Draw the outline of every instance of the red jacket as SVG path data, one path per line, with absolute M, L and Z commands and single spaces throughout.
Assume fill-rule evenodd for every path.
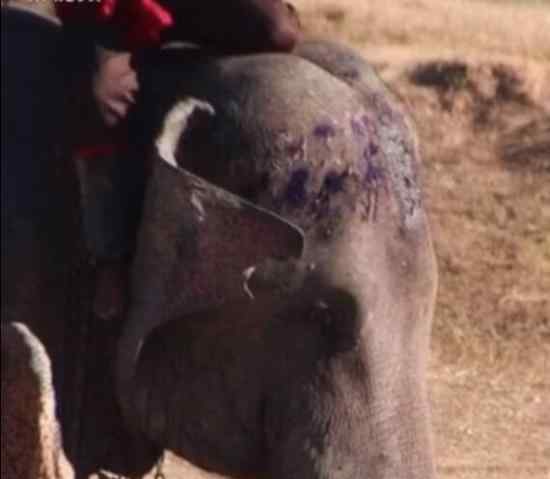
M 62 21 L 67 24 L 106 27 L 116 32 L 123 43 L 121 46 L 130 49 L 138 49 L 153 46 L 159 43 L 161 32 L 172 25 L 173 21 L 169 12 L 153 0 L 76 0 L 72 1 L 55 1 L 57 12 Z

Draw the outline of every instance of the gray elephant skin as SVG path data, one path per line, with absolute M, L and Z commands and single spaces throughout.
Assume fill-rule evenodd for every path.
M 42 134 L 5 145 L 12 132 L 3 128 L 3 158 L 14 155 L 26 161 L 2 163 L 2 322 L 23 322 L 42 340 L 51 359 L 63 440 L 78 479 L 122 461 L 120 473 L 150 468 L 157 452 L 165 448 L 207 470 L 238 478 L 277 479 L 430 479 L 434 477 L 426 376 L 437 275 L 429 228 L 421 200 L 418 175 L 419 159 L 414 131 L 396 100 L 361 57 L 344 47 L 316 42 L 301 44 L 292 55 L 268 54 L 219 58 L 194 50 L 167 50 L 141 62 L 141 91 L 131 128 L 132 140 L 141 145 L 138 154 L 153 158 L 132 280 L 132 303 L 126 324 L 102 324 L 90 319 L 90 275 L 79 264 L 77 205 L 78 193 L 69 161 L 29 179 L 26 164 L 54 153 L 52 124 L 45 115 L 33 115 L 30 131 Z M 37 81 L 23 84 L 3 70 L 3 97 L 8 80 L 22 88 L 41 89 L 40 99 L 51 99 L 53 85 L 60 85 L 53 67 L 44 69 Z M 30 110 L 11 102 L 7 112 Z M 45 38 L 55 38 L 57 33 L 43 32 Z
M 157 141 L 133 276 L 133 304 L 118 346 L 116 377 L 119 403 L 128 427 L 139 437 L 173 452 L 207 470 L 238 478 L 317 479 L 431 479 L 434 475 L 426 375 L 437 275 L 429 228 L 419 189 L 419 156 L 414 132 L 398 102 L 361 57 L 344 47 L 318 42 L 300 44 L 293 55 L 272 54 L 216 58 L 192 51 L 167 50 L 145 65 L 137 117 L 151 120 L 137 135 L 146 147 Z

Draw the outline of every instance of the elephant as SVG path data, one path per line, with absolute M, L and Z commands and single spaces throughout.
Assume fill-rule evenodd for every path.
M 143 59 L 136 136 L 153 157 L 132 279 L 132 304 L 117 347 L 116 368 L 117 398 L 127 425 L 134 435 L 184 458 L 206 470 L 238 478 L 319 479 L 426 479 L 435 478 L 426 376 L 430 335 L 437 284 L 437 272 L 428 221 L 422 203 L 419 175 L 419 151 L 412 124 L 369 64 L 349 48 L 319 40 L 301 43 L 291 55 L 273 54 L 219 57 L 191 48 L 168 48 L 154 58 Z
M 399 104 L 365 60 L 347 47 L 316 41 L 300 43 L 293 53 L 222 56 L 189 46 L 169 48 L 136 59 L 142 86 L 128 127 L 137 155 L 152 159 L 144 165 L 149 174 L 132 273 L 131 306 L 124 324 L 101 324 L 90 320 L 89 288 L 91 281 L 79 240 L 78 189 L 70 162 L 59 160 L 58 168 L 33 170 L 46 156 L 58 154 L 51 139 L 58 129 L 44 112 L 56 109 L 55 98 L 62 95 L 55 58 L 61 44 L 55 26 L 34 26 L 27 30 L 41 36 L 42 60 L 23 83 L 10 69 L 2 68 L 3 117 L 23 116 L 26 137 L 2 121 L 2 324 L 23 321 L 44 345 L 51 359 L 57 404 L 66 452 L 78 479 L 107 466 L 101 462 L 114 441 L 126 448 L 131 467 L 144 472 L 165 448 L 208 471 L 239 478 L 316 479 L 433 479 L 434 471 L 426 375 L 437 275 L 428 221 L 421 200 L 418 147 L 413 128 Z M 40 105 L 14 103 L 7 86 L 39 92 Z M 2 36 L 12 21 L 35 22 L 32 18 L 3 17 Z M 143 175 L 138 161 L 127 175 Z M 25 57 L 25 36 L 17 53 Z M 17 156 L 22 161 L 9 163 L 3 159 Z
M 1 390 L 2 398 L 1 421 L 1 477 L 8 479 L 74 479 L 74 473 L 64 454 L 60 434 L 60 429 L 55 410 L 55 400 L 50 359 L 42 343 L 26 326 L 20 323 L 6 323 L 1 325 Z

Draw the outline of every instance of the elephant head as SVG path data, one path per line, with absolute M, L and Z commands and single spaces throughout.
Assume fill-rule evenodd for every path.
M 300 46 L 294 55 L 265 55 L 211 59 L 185 64 L 179 56 L 169 64 L 175 90 L 194 95 L 161 115 L 163 122 L 145 207 L 133 277 L 133 300 L 129 319 L 119 345 L 117 372 L 118 398 L 128 424 L 134 432 L 208 470 L 237 477 L 265 477 L 283 479 L 429 479 L 434 477 L 426 378 L 429 340 L 437 277 L 428 225 L 420 200 L 417 175 L 418 155 L 413 132 L 394 100 L 364 61 L 345 48 L 316 43 Z M 179 67 L 184 74 L 176 86 L 172 76 Z M 162 75 L 152 78 L 153 85 L 163 82 Z

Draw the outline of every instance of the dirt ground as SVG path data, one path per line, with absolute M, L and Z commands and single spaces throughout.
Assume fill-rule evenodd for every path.
M 354 45 L 370 60 L 404 100 L 417 123 L 424 160 L 423 172 L 426 200 L 431 219 L 440 268 L 440 288 L 434 328 L 431 380 L 439 475 L 443 479 L 550 479 L 550 256 L 550 1 L 414 0 L 295 0 L 309 35 L 335 39 Z M 172 460 L 167 470 L 168 478 L 200 479 L 210 477 Z

